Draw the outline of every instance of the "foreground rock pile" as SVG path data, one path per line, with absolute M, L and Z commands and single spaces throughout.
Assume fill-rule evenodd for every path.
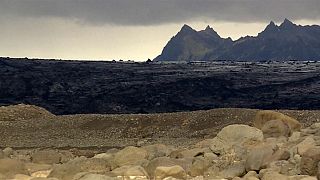
M 259 111 L 253 121 L 252 126 L 237 124 L 226 126 L 212 139 L 206 139 L 187 148 L 182 148 L 160 144 L 141 146 L 129 146 L 122 149 L 111 149 L 99 154 L 94 154 L 88 150 L 74 149 L 66 150 L 44 149 L 21 150 L 6 148 L 0 151 L 0 179 L 35 180 L 48 179 L 57 180 L 85 180 L 150 179 L 204 179 L 263 180 L 315 180 L 320 178 L 320 123 L 316 123 L 308 127 L 302 128 L 300 123 L 295 119 L 280 113 L 271 111 Z

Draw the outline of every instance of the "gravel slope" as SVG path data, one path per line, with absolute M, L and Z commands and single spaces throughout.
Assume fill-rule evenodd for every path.
M 0 147 L 29 148 L 49 148 L 47 147 L 62 148 L 107 149 L 114 147 L 122 147 L 130 145 L 162 143 L 169 144 L 182 147 L 190 145 L 202 139 L 213 137 L 221 128 L 230 124 L 250 124 L 257 110 L 247 109 L 228 108 L 226 109 L 216 109 L 204 111 L 184 112 L 176 113 L 125 115 L 100 115 L 96 114 L 88 115 L 73 115 L 55 116 L 41 108 L 39 112 L 43 116 L 23 116 L 26 118 L 10 119 L 8 120 L 6 111 L 0 111 Z M 306 126 L 308 126 L 316 122 L 320 122 L 320 111 L 304 111 L 282 110 L 280 112 L 287 114 L 297 119 Z M 10 106 L 10 116 L 19 117 L 19 113 L 28 114 L 26 111 L 18 111 L 17 108 L 23 109 L 25 105 L 19 105 L 17 106 Z

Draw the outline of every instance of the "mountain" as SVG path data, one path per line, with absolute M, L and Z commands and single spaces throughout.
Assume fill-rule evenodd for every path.
M 249 36 L 243 37 L 233 42 L 230 38 L 225 39 L 220 37 L 209 25 L 205 30 L 197 31 L 186 25 L 184 25 L 179 33 L 170 40 L 163 50 L 161 55 L 155 58 L 155 61 L 187 61 L 210 60 L 254 60 L 258 61 L 265 60 L 320 60 L 320 26 L 316 25 L 310 26 L 305 26 L 297 25 L 287 19 L 279 26 L 272 22 L 260 33 L 255 37 Z

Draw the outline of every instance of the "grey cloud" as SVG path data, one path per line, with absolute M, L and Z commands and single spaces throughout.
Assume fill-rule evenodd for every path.
M 279 21 L 288 18 L 293 20 L 304 19 L 315 20 L 320 18 L 320 0 L 0 0 L 0 16 L 10 18 L 19 17 L 17 18 L 32 17 L 56 17 L 76 20 L 84 23 L 99 24 L 139 25 L 149 25 L 169 23 L 181 23 L 192 20 L 207 19 L 211 19 L 224 21 L 243 22 L 263 22 L 272 20 Z

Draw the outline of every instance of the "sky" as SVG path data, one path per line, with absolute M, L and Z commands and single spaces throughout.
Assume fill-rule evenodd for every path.
M 286 17 L 297 24 L 306 25 L 316 24 L 320 25 L 320 0 L 0 0 L 0 56 L 59 59 L 94 60 L 130 60 L 143 61 L 154 58 L 159 55 L 166 44 L 181 28 L 185 23 L 197 30 L 204 29 L 208 24 L 224 38 L 230 37 L 235 40 L 243 36 L 250 35 L 254 36 L 261 32 L 270 21 L 281 23 Z

